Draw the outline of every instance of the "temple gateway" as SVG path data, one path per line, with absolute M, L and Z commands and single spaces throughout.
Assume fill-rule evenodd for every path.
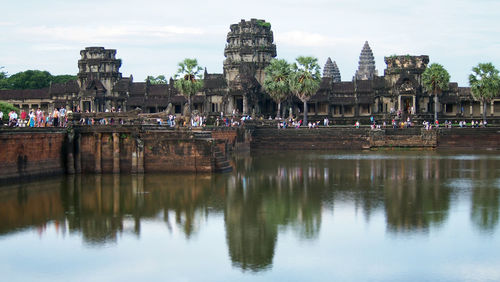
M 385 57 L 386 68 L 382 76 L 378 75 L 372 50 L 366 41 L 360 53 L 358 69 L 350 81 L 341 81 L 341 73 L 336 63 L 328 58 L 325 65 L 320 89 L 308 103 L 310 119 L 321 119 L 327 117 L 339 124 L 368 119 L 371 115 L 380 120 L 390 120 L 395 117 L 405 118 L 410 117 L 415 120 L 432 120 L 434 112 L 434 96 L 423 88 L 421 76 L 430 61 L 428 56 L 414 56 L 406 55 Z M 168 84 L 151 84 L 147 82 L 134 82 L 133 77 L 123 77 L 120 72 L 121 60 L 116 58 L 116 50 L 99 47 L 88 47 L 80 51 L 77 80 L 61 84 L 53 84 L 47 89 L 7 90 L 0 90 L 0 100 L 5 101 L 25 110 L 40 108 L 49 112 L 55 107 L 64 107 L 75 110 L 78 106 L 82 111 L 102 112 L 113 107 L 126 111 L 138 108 L 147 113 L 161 112 L 167 110 L 173 114 L 181 115 L 187 101 L 174 87 L 172 77 Z M 227 35 L 222 74 L 204 73 L 204 88 L 193 97 L 193 109 L 204 115 L 227 115 L 238 114 L 262 116 L 266 118 L 276 115 L 277 106 L 264 91 L 262 86 L 265 76 L 264 69 L 277 55 L 270 24 L 262 20 L 252 19 L 231 25 Z M 482 103 L 473 99 L 469 87 L 459 87 L 457 83 L 451 82 L 448 90 L 438 96 L 439 119 L 457 120 L 478 119 L 482 116 Z M 302 102 L 292 95 L 282 106 L 283 116 L 298 115 L 302 114 Z M 486 113 L 491 123 L 500 123 L 500 94 L 491 101 Z

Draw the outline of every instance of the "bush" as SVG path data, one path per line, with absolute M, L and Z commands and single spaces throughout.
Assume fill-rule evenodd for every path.
M 3 113 L 4 115 L 4 119 L 5 121 L 5 117 L 9 115 L 8 114 L 9 112 L 14 110 L 15 111 L 19 114 L 20 110 L 16 107 L 15 107 L 11 104 L 5 102 L 1 102 L 0 100 L 0 109 Z

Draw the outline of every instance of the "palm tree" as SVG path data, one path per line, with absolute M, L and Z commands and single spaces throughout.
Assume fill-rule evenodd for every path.
M 486 107 L 487 103 L 494 97 L 499 94 L 500 88 L 500 81 L 499 72 L 492 63 L 480 63 L 472 69 L 473 73 L 469 77 L 469 81 L 471 89 L 472 95 L 483 103 L 483 122 L 486 122 Z
M 442 65 L 435 63 L 433 63 L 426 69 L 422 75 L 422 80 L 423 84 L 427 91 L 432 91 L 434 98 L 434 120 L 437 121 L 438 117 L 438 97 L 437 95 L 448 89 L 449 85 L 450 76 L 446 69 Z
M 300 56 L 296 59 L 297 63 L 292 64 L 292 73 L 290 77 L 290 88 L 293 93 L 304 103 L 304 125 L 308 124 L 307 123 L 307 101 L 316 93 L 320 86 L 321 81 L 320 68 L 317 62 L 317 58 L 313 57 L 308 57 Z
M 289 77 L 291 73 L 291 66 L 283 59 L 273 59 L 270 63 L 265 69 L 266 76 L 263 85 L 264 89 L 277 104 L 278 105 L 277 116 L 279 119 L 281 111 L 281 102 L 287 98 L 289 94 L 290 87 L 289 86 Z
M 159 84 L 167 84 L 167 80 L 165 76 L 164 75 L 160 75 L 156 77 L 152 76 L 147 76 L 145 80 L 147 82 L 154 85 Z
M 201 90 L 203 86 L 203 80 L 201 72 L 203 69 L 198 63 L 196 59 L 191 59 L 187 58 L 178 64 L 179 68 L 177 72 L 174 77 L 175 78 L 174 87 L 183 95 L 187 98 L 188 102 L 188 113 L 191 114 L 191 97 Z

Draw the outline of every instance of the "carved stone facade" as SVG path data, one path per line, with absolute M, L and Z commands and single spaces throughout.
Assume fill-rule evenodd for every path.
M 429 56 L 414 56 L 406 55 L 385 57 L 386 68 L 383 76 L 378 76 L 372 50 L 366 41 L 359 58 L 359 67 L 352 81 L 340 81 L 340 72 L 335 62 L 328 58 L 320 88 L 308 103 L 310 119 L 320 119 L 328 115 L 335 123 L 350 123 L 354 120 L 367 120 L 372 115 L 378 120 L 390 121 L 394 117 L 432 120 L 434 107 L 432 95 L 423 88 L 421 77 L 429 62 Z M 49 111 L 56 107 L 65 107 L 76 110 L 101 112 L 115 107 L 127 111 L 138 108 L 147 113 L 165 111 L 181 115 L 187 101 L 173 86 L 173 78 L 166 84 L 153 85 L 148 82 L 134 82 L 133 77 L 123 77 L 120 72 L 121 60 L 116 58 L 116 50 L 99 47 L 88 47 L 80 52 L 81 58 L 78 62 L 78 80 L 60 84 L 52 84 L 49 88 L 32 90 L 0 90 L 0 100 L 6 101 L 25 109 L 38 108 Z M 257 114 L 267 117 L 276 115 L 277 106 L 264 91 L 261 85 L 265 76 L 264 69 L 276 55 L 276 48 L 270 24 L 262 20 L 252 19 L 231 25 L 227 37 L 227 44 L 224 51 L 223 74 L 210 74 L 205 69 L 203 89 L 192 98 L 192 109 L 207 115 Z M 458 87 L 457 83 L 450 83 L 450 88 L 438 97 L 439 119 L 467 119 L 480 118 L 482 113 L 482 103 L 473 99 L 468 87 Z M 288 117 L 290 108 L 295 116 L 301 115 L 303 103 L 292 96 L 281 104 Z M 489 103 L 487 116 L 500 123 L 500 94 Z

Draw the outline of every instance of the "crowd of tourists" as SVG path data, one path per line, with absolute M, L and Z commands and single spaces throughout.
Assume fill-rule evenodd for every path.
M 43 111 L 40 109 L 27 111 L 23 110 L 18 114 L 16 111 L 11 111 L 7 114 L 8 118 L 7 126 L 12 127 L 63 127 L 67 126 L 68 121 L 67 116 L 67 110 L 64 108 L 57 108 L 50 112 Z M 4 124 L 3 117 L 4 119 L 4 113 L 0 111 L 0 125 Z
M 0 111 L 0 126 L 3 126 L 6 122 L 9 127 L 66 127 L 68 124 L 68 114 L 72 112 L 63 107 L 48 112 L 39 109 L 27 111 L 23 110 L 18 114 L 16 111 L 10 111 L 7 115 Z M 182 127 L 206 127 L 208 118 L 207 116 L 196 114 L 192 116 L 190 120 L 185 120 L 181 117 L 171 114 L 165 120 L 161 118 L 156 118 L 157 125 L 165 125 L 171 127 L 178 125 Z M 304 126 L 302 119 L 291 117 L 283 119 L 276 117 L 277 125 L 278 128 L 299 128 L 305 126 L 310 129 L 317 128 L 322 124 L 325 127 L 334 126 L 326 116 L 322 121 L 310 121 Z M 472 121 L 468 123 L 465 121 L 460 121 L 455 125 L 450 121 L 447 120 L 442 124 L 437 120 L 433 122 L 424 121 L 421 126 L 427 130 L 440 127 L 451 128 L 454 126 L 461 128 L 469 127 L 473 128 L 486 127 L 487 123 L 482 121 Z M 218 127 L 237 127 L 242 125 L 248 120 L 252 120 L 252 116 L 246 115 L 240 116 L 236 113 L 231 116 L 225 116 L 222 111 L 219 117 L 217 115 L 214 125 Z M 95 118 L 84 116 L 79 121 L 79 125 L 110 125 L 123 124 L 126 122 L 120 118 L 116 119 L 112 118 Z M 414 127 L 414 124 L 409 117 L 404 121 L 392 119 L 390 126 L 393 128 L 407 128 Z M 387 128 L 388 124 L 384 121 L 379 123 L 371 116 L 369 125 L 372 130 L 376 129 Z M 121 108 L 116 109 L 113 107 L 104 112 L 121 112 Z M 355 121 L 354 128 L 361 128 L 360 121 Z M 82 112 L 77 106 L 73 112 Z M 274 120 L 270 115 L 268 120 Z M 261 117 L 258 119 L 262 120 L 265 118 Z M 87 110 L 86 113 L 91 113 Z

